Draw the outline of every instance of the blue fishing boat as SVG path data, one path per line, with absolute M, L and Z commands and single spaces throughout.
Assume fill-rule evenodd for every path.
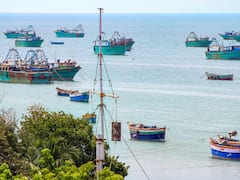
M 187 37 L 185 43 L 186 47 L 208 47 L 212 42 L 213 41 L 208 38 L 210 37 L 199 37 L 193 32 L 191 32 Z
M 34 37 L 36 35 L 35 30 L 34 30 L 32 25 L 28 26 L 27 28 L 23 29 L 12 30 L 8 30 L 5 32 L 4 33 L 7 38 L 19 38 L 30 37 Z
M 82 115 L 82 119 L 87 120 L 91 123 L 96 123 L 96 116 L 95 112 L 91 113 L 87 113 Z
M 69 98 L 70 96 L 70 101 L 81 102 L 88 102 L 89 100 L 89 93 L 87 90 L 86 92 L 82 92 L 70 94 L 70 95 Z
M 83 38 L 85 33 L 84 32 L 83 28 L 81 24 L 78 25 L 78 26 L 73 29 L 62 28 L 58 29 L 55 31 L 56 37 L 71 38 Z
M 210 138 L 210 142 L 211 150 L 212 157 L 221 159 L 234 160 L 240 160 L 240 141 L 236 139 L 232 139 L 232 136 L 236 136 L 238 132 L 234 131 L 229 133 L 228 132 L 228 137 L 218 135 L 218 138 L 216 139 Z
M 65 43 L 62 41 L 50 41 L 51 44 L 56 45 L 63 45 Z
M 162 127 L 150 126 L 145 125 L 141 123 L 136 124 L 130 123 L 128 123 L 128 127 L 130 132 L 130 136 L 131 140 L 135 140 L 150 141 L 157 141 L 164 142 L 165 140 L 166 127 Z
M 15 46 L 18 47 L 40 47 L 42 44 L 44 40 L 40 37 L 38 36 L 34 36 L 36 37 L 31 37 L 19 38 L 15 40 Z
M 220 45 L 214 37 L 213 40 L 213 41 L 205 53 L 207 59 L 216 59 L 233 60 L 240 60 L 240 46 L 236 46 L 232 45 L 233 46 L 228 46 Z

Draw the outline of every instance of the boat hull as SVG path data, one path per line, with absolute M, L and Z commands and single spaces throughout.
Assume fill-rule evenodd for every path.
M 14 83 L 18 83 L 35 84 L 48 84 L 52 82 L 52 74 L 49 72 L 34 72 L 16 71 L 10 71 L 0 70 L 0 82 Z
M 28 41 L 20 39 L 16 39 L 18 40 L 15 40 L 15 46 L 18 47 L 41 47 L 42 44 L 44 40 L 42 39 L 40 40 Z
M 125 55 L 126 50 L 126 46 L 118 45 L 120 46 L 102 46 L 102 54 L 105 55 Z M 99 46 L 94 46 L 93 49 L 95 54 L 98 54 L 99 52 Z
M 26 37 L 26 34 L 16 33 L 4 33 L 7 38 L 15 38 L 13 39 L 19 38 Z
M 69 38 L 83 38 L 84 37 L 84 33 L 70 33 L 58 31 L 55 32 L 56 36 L 56 37 Z
M 186 47 L 207 47 L 213 42 L 209 40 L 205 40 L 207 41 L 186 41 L 185 43 Z
M 205 53 L 208 60 L 209 59 L 216 59 L 231 60 L 240 60 L 240 50 L 235 50 L 233 51 L 208 51 Z
M 70 101 L 81 102 L 88 102 L 89 100 L 89 94 L 87 93 L 82 93 L 80 94 L 71 94 L 70 97 Z
M 141 130 L 133 129 L 129 129 L 130 131 L 130 136 L 131 140 L 149 141 L 159 141 L 164 142 L 165 140 L 165 128 L 161 128 L 158 130 Z
M 73 77 L 74 78 L 76 74 L 81 68 L 80 66 L 75 66 L 77 67 L 67 68 L 57 68 L 51 69 L 52 75 L 53 80 L 56 81 L 73 81 Z
M 233 40 L 234 38 L 234 36 L 230 34 L 229 35 L 223 34 L 218 34 L 225 40 Z
M 207 73 L 206 71 L 206 73 L 208 80 L 233 80 L 233 74 L 225 75 L 220 75 L 211 73 Z
M 224 159 L 233 160 L 240 160 L 240 147 L 235 147 L 229 146 L 219 145 L 212 143 L 211 144 L 211 153 L 214 158 Z

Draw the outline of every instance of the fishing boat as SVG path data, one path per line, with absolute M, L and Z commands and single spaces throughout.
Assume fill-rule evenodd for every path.
M 59 58 L 56 62 L 52 63 L 49 63 L 47 58 L 43 50 L 42 49 L 39 49 L 35 50 L 29 50 L 26 54 L 24 60 L 25 63 L 29 65 L 30 69 L 33 71 L 45 71 L 47 70 L 51 72 L 52 74 L 52 79 L 55 81 L 73 81 L 74 78 L 77 73 L 81 68 L 79 65 L 77 65 L 76 61 L 70 59 L 62 61 Z
M 132 123 L 128 123 L 128 127 L 130 132 L 130 136 L 131 140 L 135 140 L 150 141 L 160 141 L 164 142 L 165 140 L 166 127 L 162 127 L 150 126 L 145 125 L 141 123 L 136 124 Z
M 34 37 L 36 35 L 35 30 L 34 30 L 32 25 L 28 26 L 27 28 L 23 29 L 11 30 L 6 30 L 8 31 L 4 32 L 4 35 L 8 38 L 22 38 L 27 37 L 31 36 L 29 37 Z
M 39 36 L 33 37 L 28 36 L 30 37 L 20 38 L 16 39 L 15 42 L 15 46 L 18 47 L 40 47 L 42 44 L 44 40 L 40 37 Z
M 119 32 L 117 31 L 115 31 L 109 41 L 111 42 L 109 43 L 121 45 L 125 45 L 126 51 L 131 51 L 132 47 L 135 42 L 132 38 L 128 38 L 120 36 Z
M 51 44 L 56 45 L 63 45 L 65 43 L 62 41 L 50 41 Z
M 186 47 L 208 47 L 212 42 L 213 41 L 208 38 L 210 37 L 199 37 L 193 32 L 191 32 L 187 37 L 185 43 Z
M 224 136 L 218 135 L 218 137 L 216 139 L 210 138 L 210 144 L 212 157 L 221 159 L 234 160 L 240 160 L 240 141 L 236 139 L 233 139 L 232 137 L 237 135 L 237 131 L 234 131 L 229 133 L 228 132 L 228 136 Z
M 238 33 L 233 31 L 231 32 L 219 33 L 220 36 L 225 40 L 233 40 L 234 38 L 233 37 Z
M 240 42 L 240 33 L 237 33 L 232 37 L 235 41 Z
M 80 92 L 77 90 L 68 90 L 57 87 L 56 88 L 58 97 L 59 96 L 69 96 L 71 94 L 75 94 Z
M 83 92 L 73 93 L 69 95 L 70 99 L 70 101 L 81 102 L 88 102 L 89 100 L 89 91 L 85 91 L 87 92 Z
M 208 80 L 233 80 L 233 74 L 228 74 L 224 75 L 222 74 L 218 74 L 206 72 L 206 73 Z
M 52 73 L 48 71 L 34 72 L 29 70 L 27 65 L 23 62 L 19 55 L 18 51 L 15 49 L 10 49 L 5 59 L 1 64 L 0 75 L 0 80 L 1 82 L 14 83 L 18 83 L 37 84 L 48 84 L 52 82 Z
M 82 115 L 82 119 L 87 120 L 91 123 L 96 123 L 96 116 L 95 112 L 91 113 L 86 113 Z
M 117 42 L 116 38 L 115 40 L 108 40 L 104 39 L 104 33 L 102 33 L 102 37 L 103 39 L 101 41 L 101 50 L 103 55 L 125 55 L 126 49 L 126 45 L 124 44 L 117 43 Z M 94 43 L 93 50 L 96 55 L 99 53 L 99 49 L 100 43 L 99 39 L 95 40 Z
M 83 28 L 81 24 L 78 25 L 78 26 L 73 29 L 62 28 L 58 29 L 55 31 L 56 37 L 72 38 L 83 38 L 85 33 L 84 32 Z
M 233 60 L 240 60 L 240 46 L 228 46 L 220 45 L 214 37 L 213 41 L 205 53 L 207 59 L 216 59 Z

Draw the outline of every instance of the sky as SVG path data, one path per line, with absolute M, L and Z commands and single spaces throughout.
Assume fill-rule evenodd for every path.
M 120 1 L 114 0 L 11 0 L 9 1 L 5 0 L 1 0 L 0 13 L 94 13 L 98 12 L 98 8 L 100 7 L 104 8 L 104 13 L 240 13 L 240 0 L 181 0 L 118 0 Z

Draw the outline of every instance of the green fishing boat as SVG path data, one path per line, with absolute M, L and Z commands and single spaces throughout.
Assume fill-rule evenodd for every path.
M 135 42 L 132 38 L 128 38 L 120 36 L 119 32 L 117 31 L 115 31 L 112 36 L 110 40 L 109 38 L 109 40 L 111 44 L 120 45 L 125 45 L 126 51 L 131 51 L 132 47 Z
M 32 25 L 28 26 L 27 28 L 23 29 L 11 30 L 6 30 L 8 31 L 4 32 L 4 35 L 8 38 L 22 38 L 27 37 L 31 36 L 29 37 L 34 37 L 36 33 L 35 32 Z
M 233 40 L 235 35 L 238 33 L 233 31 L 231 32 L 225 32 L 224 34 L 220 33 L 218 34 L 225 40 Z
M 48 71 L 52 73 L 52 80 L 57 81 L 73 81 L 74 77 L 81 68 L 76 62 L 70 59 L 63 61 L 57 60 L 57 62 L 51 63 L 48 62 L 48 59 L 42 49 L 39 49 L 35 50 L 29 50 L 26 54 L 24 59 L 24 63 L 28 65 L 29 69 L 32 71 L 38 72 L 43 71 Z
M 207 51 L 205 52 L 207 59 L 215 59 L 232 60 L 240 60 L 240 46 L 227 46 L 219 45 L 215 38 L 214 38 L 212 43 L 209 47 Z
M 79 25 L 73 29 L 62 28 L 58 29 L 55 31 L 56 37 L 71 38 L 83 38 L 85 33 L 84 32 L 82 25 L 81 24 Z
M 23 38 L 16 39 L 15 42 L 15 46 L 18 47 L 40 47 L 42 44 L 44 40 L 40 37 L 39 36 L 37 37 L 28 37 L 21 39 Z
M 125 55 L 126 49 L 127 51 L 126 44 L 124 44 L 118 43 L 116 39 L 114 40 L 110 40 L 112 39 L 108 40 L 104 39 L 104 33 L 102 33 L 101 47 L 101 51 L 103 55 Z M 94 45 L 93 48 L 94 54 L 99 54 L 99 50 L 100 42 L 98 39 L 94 41 Z
M 185 43 L 186 47 L 208 47 L 212 42 L 213 41 L 208 38 L 210 37 L 197 37 L 197 35 L 193 32 L 191 32 L 187 37 Z

